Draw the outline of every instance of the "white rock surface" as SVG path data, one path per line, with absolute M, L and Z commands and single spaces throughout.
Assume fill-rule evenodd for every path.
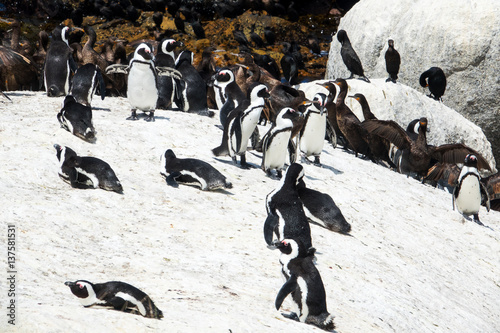
M 482 156 L 488 160 L 492 169 L 496 168 L 490 144 L 480 127 L 471 122 L 454 110 L 439 102 L 422 94 L 417 90 L 400 83 L 385 82 L 385 79 L 372 79 L 370 83 L 357 79 L 347 80 L 349 87 L 348 96 L 358 93 L 364 94 L 373 113 L 381 120 L 394 120 L 405 129 L 410 121 L 423 117 L 428 118 L 429 130 L 427 137 L 429 144 L 437 145 L 453 143 L 462 143 L 478 151 Z M 327 80 L 320 80 L 299 85 L 295 87 L 302 90 L 310 100 L 317 91 L 326 92 L 326 89 L 316 84 Z M 351 98 L 346 98 L 346 103 L 362 122 L 364 119 L 359 102 Z
M 499 69 L 500 49 L 500 0 L 464 0 L 459 2 L 452 0 L 389 0 L 385 1 L 371 0 L 364 0 L 357 3 L 340 21 L 339 29 L 345 29 L 363 65 L 366 75 L 370 78 L 387 78 L 384 55 L 387 48 L 387 39 L 392 38 L 395 42 L 395 47 L 401 55 L 400 82 L 414 88 L 423 93 L 428 94 L 427 88 L 420 87 L 418 79 L 421 73 L 433 66 L 441 67 L 446 74 L 448 83 L 443 99 L 444 104 L 456 110 L 481 127 L 493 145 L 494 155 L 499 156 L 500 137 L 497 130 L 500 125 L 500 80 Z M 350 75 L 340 57 L 340 44 L 333 35 L 325 79 L 330 79 L 338 77 L 346 78 Z

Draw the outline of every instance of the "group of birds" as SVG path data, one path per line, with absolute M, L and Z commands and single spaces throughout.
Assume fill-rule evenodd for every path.
M 240 63 L 217 69 L 213 61 L 214 48 L 206 48 L 198 67 L 193 65 L 193 52 L 182 49 L 183 44 L 169 37 L 156 41 L 138 41 L 132 54 L 126 55 L 123 41 L 108 39 L 109 59 L 95 51 L 96 35 L 91 26 L 81 29 L 58 26 L 53 30 L 50 45 L 46 36 L 40 35 L 46 53 L 42 66 L 22 55 L 21 50 L 6 53 L 5 47 L 0 48 L 1 65 L 15 57 L 17 65 L 32 68 L 33 74 L 43 69 L 43 84 L 48 97 L 65 96 L 63 107 L 57 116 L 62 127 L 86 141 L 93 142 L 97 139 L 92 121 L 92 97 L 96 91 L 104 98 L 109 88 L 125 94 L 131 106 L 130 120 L 137 120 L 145 114 L 145 120 L 154 122 L 156 109 L 170 109 L 212 117 L 214 108 L 219 114 L 221 141 L 212 151 L 215 156 L 228 156 L 243 169 L 254 167 L 246 158 L 246 153 L 252 149 L 261 158 L 261 168 L 269 177 L 281 179 L 280 185 L 266 197 L 267 218 L 264 224 L 264 237 L 268 245 L 281 251 L 280 261 L 286 282 L 277 294 L 275 305 L 278 310 L 289 293 L 300 310 L 288 317 L 329 330 L 334 328 L 333 317 L 327 312 L 324 286 L 314 262 L 316 258 L 310 235 L 309 221 L 320 223 L 330 230 L 346 234 L 352 229 L 330 196 L 306 187 L 303 178 L 303 167 L 295 161 L 300 153 L 302 162 L 321 166 L 320 156 L 326 139 L 374 162 L 383 163 L 399 172 L 433 180 L 442 179 L 451 165 L 464 164 L 455 176 L 453 202 L 461 213 L 480 223 L 478 213 L 481 202 L 488 206 L 486 199 L 492 190 L 500 190 L 499 181 L 491 177 L 491 186 L 482 182 L 478 170 L 491 170 L 486 160 L 477 152 L 463 144 L 429 145 L 426 139 L 428 120 L 422 117 L 409 124 L 406 130 L 393 121 L 380 120 L 371 112 L 367 98 L 362 94 L 348 96 L 348 81 L 356 75 L 369 83 L 360 61 L 344 30 L 338 30 L 337 39 L 342 44 L 341 57 L 351 74 L 349 78 L 323 82 L 306 95 L 299 87 L 300 49 L 293 43 L 284 44 L 285 50 L 281 63 L 284 79 L 269 58 L 248 52 L 249 41 L 235 30 L 234 37 L 241 47 Z M 127 311 L 132 307 L 146 317 L 161 318 L 162 314 L 145 293 L 123 282 L 96 284 L 80 280 L 66 283 L 85 306 L 101 304 Z M 100 188 L 122 193 L 122 186 L 109 164 L 97 158 L 80 156 L 69 147 L 54 145 L 60 163 L 59 176 L 76 188 Z M 211 165 L 201 160 L 178 158 L 170 148 L 162 157 L 161 166 L 168 185 L 175 186 L 179 183 L 195 184 L 203 190 L 231 189 L 233 185 Z M 433 67 L 421 74 L 420 85 L 429 87 L 432 99 L 440 100 L 446 88 L 446 77 L 441 69 Z M 27 89 L 34 84 L 36 76 L 23 75 L 17 69 L 2 72 L 2 90 Z M 388 82 L 397 82 L 401 59 L 392 39 L 385 54 Z M 360 121 L 345 103 L 346 98 L 354 98 L 361 104 L 364 120 Z M 81 34 L 83 30 L 89 37 L 85 46 L 70 48 L 72 34 Z M 267 132 L 261 137 L 259 130 L 268 125 Z M 267 43 L 274 43 L 272 34 L 267 34 Z M 260 42 L 253 36 L 253 43 L 258 46 Z M 111 294 L 102 292 L 107 289 L 114 290 Z

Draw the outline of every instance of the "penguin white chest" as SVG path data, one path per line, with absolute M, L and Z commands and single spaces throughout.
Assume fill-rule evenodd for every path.
M 132 108 L 136 108 L 143 111 L 155 110 L 158 96 L 156 84 L 156 79 L 153 71 L 154 69 L 148 64 L 134 63 L 128 75 L 128 81 L 127 96 Z
M 323 148 L 324 140 L 326 132 L 326 112 L 322 116 L 318 113 L 311 113 L 308 118 L 303 130 L 302 136 L 300 138 L 300 149 L 307 157 L 312 155 L 316 156 L 320 154 Z
M 477 177 L 471 175 L 464 177 L 461 184 L 459 193 L 455 200 L 456 206 L 459 212 L 466 215 L 470 215 L 478 213 L 480 207 L 481 201 L 480 185 Z
M 267 148 L 265 152 L 265 161 L 264 165 L 265 169 L 282 169 L 286 161 L 287 149 L 291 133 L 290 131 L 283 131 L 274 135 L 271 144 Z
M 255 108 L 250 112 L 243 118 L 241 123 L 242 139 L 241 146 L 239 150 L 240 154 L 247 150 L 248 142 L 256 127 L 261 114 L 262 108 L 260 106 Z

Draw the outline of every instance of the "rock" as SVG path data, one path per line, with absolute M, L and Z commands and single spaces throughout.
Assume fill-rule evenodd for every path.
M 496 0 L 471 0 L 460 3 L 452 0 L 435 1 L 431 0 L 390 0 L 386 1 L 364 0 L 356 4 L 341 20 L 339 28 L 347 31 L 349 38 L 363 65 L 366 75 L 370 78 L 387 78 L 384 56 L 387 47 L 387 39 L 392 38 L 395 42 L 395 47 L 401 55 L 400 82 L 416 89 L 423 94 L 429 94 L 428 90 L 420 87 L 418 79 L 421 73 L 433 66 L 441 67 L 447 76 L 447 88 L 443 97 L 443 103 L 454 109 L 482 128 L 493 146 L 493 152 L 496 158 L 500 158 L 500 111 L 500 85 L 498 60 L 500 56 L 500 2 Z M 331 45 L 325 78 L 347 77 L 350 75 L 340 57 L 340 44 L 334 36 Z
M 379 120 L 394 120 L 405 129 L 410 121 L 423 117 L 428 118 L 429 130 L 427 135 L 428 143 L 434 145 L 438 145 L 454 143 L 462 143 L 479 152 L 489 163 L 493 171 L 496 167 L 491 145 L 484 134 L 480 127 L 471 122 L 454 110 L 447 106 L 426 96 L 419 91 L 400 83 L 385 82 L 385 77 L 381 79 L 371 79 L 371 83 L 356 79 L 347 80 L 349 86 L 348 97 L 357 93 L 364 94 L 372 111 Z M 326 80 L 321 80 L 298 85 L 294 88 L 302 90 L 310 100 L 316 92 L 325 92 L 326 89 L 315 84 Z M 346 98 L 346 103 L 362 122 L 364 120 L 360 104 L 352 98 Z

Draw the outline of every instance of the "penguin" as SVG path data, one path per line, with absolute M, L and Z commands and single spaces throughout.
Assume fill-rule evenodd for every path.
M 97 90 L 101 96 L 101 99 L 104 100 L 106 93 L 106 89 L 103 77 L 101 71 L 98 66 L 93 64 L 89 63 L 77 69 L 73 78 L 71 87 L 69 94 L 73 96 L 78 103 L 90 106 L 94 94 Z
M 290 85 L 295 85 L 299 83 L 298 74 L 298 70 L 299 70 L 297 62 L 293 55 L 291 51 L 291 44 L 287 42 L 283 43 L 284 47 L 282 51 L 283 55 L 280 61 L 280 63 L 283 73 L 285 81 Z
M 137 313 L 145 317 L 159 319 L 163 318 L 163 313 L 154 303 L 147 294 L 135 287 L 127 283 L 119 281 L 113 281 L 102 283 L 92 283 L 86 280 L 78 280 L 74 282 L 68 281 L 64 284 L 69 287 L 72 293 L 78 298 L 84 307 L 89 307 L 95 305 L 108 307 L 112 307 L 116 310 L 132 313 Z
M 370 83 L 369 79 L 364 75 L 364 71 L 360 60 L 358 56 L 353 48 L 347 35 L 346 31 L 341 29 L 337 33 L 337 39 L 341 44 L 341 56 L 344 63 L 347 68 L 351 73 L 351 76 L 347 79 L 352 79 L 356 75 L 360 76 L 360 78 L 369 83 Z
M 391 38 L 388 41 L 388 48 L 386 51 L 385 55 L 386 69 L 389 75 L 385 82 L 391 82 L 396 83 L 400 66 L 401 61 L 399 52 L 394 48 L 394 42 Z
M 308 219 L 313 222 L 324 226 L 328 229 L 343 234 L 348 234 L 351 230 L 351 225 L 346 220 L 342 213 L 331 197 L 327 194 L 307 187 L 302 176 L 297 185 L 298 193 L 303 205 L 304 211 Z
M 250 167 L 246 162 L 246 158 L 245 154 L 247 149 L 249 139 L 253 134 L 258 122 L 265 103 L 265 98 L 269 98 L 269 93 L 267 87 L 263 84 L 257 82 L 252 84 L 248 90 L 248 98 L 230 113 L 225 123 L 221 145 L 212 150 L 215 156 L 229 155 L 236 164 L 236 157 L 240 155 L 240 167 L 246 169 Z
M 280 261 L 282 264 L 282 271 L 287 271 L 289 276 L 284 284 L 278 292 L 275 302 L 276 309 L 279 310 L 285 298 L 290 294 L 292 295 L 292 300 L 296 305 L 298 309 L 298 314 L 294 313 L 283 316 L 305 323 L 314 325 L 329 332 L 335 328 L 334 320 L 334 316 L 329 313 L 327 309 L 326 294 L 323 282 L 319 272 L 315 265 L 315 259 L 313 251 L 304 252 L 301 248 L 298 241 L 294 239 L 283 239 L 277 246 L 281 252 Z
M 326 132 L 326 126 L 327 118 L 325 108 L 327 97 L 324 93 L 316 93 L 311 104 L 306 109 L 304 113 L 304 123 L 299 135 L 299 149 L 304 154 L 306 159 L 310 156 L 314 156 L 314 165 L 321 165 L 320 160 L 320 155 L 322 151 Z
M 273 241 L 273 234 L 277 236 L 277 242 L 281 241 L 286 238 L 292 238 L 300 242 L 305 252 L 312 248 L 312 244 L 310 226 L 305 213 L 302 202 L 298 193 L 297 184 L 304 174 L 302 165 L 293 162 L 286 171 L 285 175 L 281 180 L 279 185 L 271 192 L 266 197 L 266 205 L 267 217 L 265 221 L 263 231 L 265 240 L 269 248 L 275 247 L 276 241 Z
M 471 215 L 473 216 L 473 221 L 481 225 L 484 225 L 479 219 L 479 215 L 478 215 L 482 200 L 482 196 L 486 197 L 486 207 L 488 212 L 490 209 L 490 205 L 488 192 L 481 181 L 481 177 L 477 168 L 478 164 L 478 160 L 476 156 L 472 154 L 468 154 L 465 158 L 464 164 L 459 175 L 457 186 L 454 188 L 452 197 L 453 209 L 457 208 L 458 212 L 467 218 Z
M 68 43 L 69 36 L 72 29 L 63 25 L 59 25 L 52 31 L 52 40 L 47 51 L 44 69 L 44 83 L 48 97 L 53 97 L 64 96 L 68 94 L 70 86 L 70 76 L 72 71 L 76 71 L 77 66 L 72 56 L 72 51 Z
M 161 169 L 160 173 L 166 178 L 167 184 L 178 188 L 178 183 L 193 184 L 199 187 L 204 191 L 211 190 L 216 190 L 226 188 L 232 188 L 232 184 L 216 169 L 208 163 L 198 159 L 188 158 L 182 159 L 177 157 L 171 149 L 169 149 L 161 156 Z
M 190 51 L 182 51 L 176 59 L 175 69 L 182 74 L 183 89 L 181 89 L 182 97 L 181 96 L 182 106 L 181 110 L 185 112 L 195 113 L 211 117 L 214 115 L 214 112 L 208 110 L 207 101 L 207 87 L 205 82 L 194 66 L 192 65 L 193 61 L 193 53 Z
M 158 76 L 158 92 L 157 109 L 166 109 L 171 108 L 173 102 L 175 101 L 177 105 L 180 104 L 181 99 L 180 90 L 182 86 L 181 79 L 173 76 Z M 182 45 L 182 43 L 170 38 L 168 39 L 164 39 L 160 42 L 155 60 L 156 67 L 166 67 L 173 70 L 175 67 L 175 56 L 174 52 L 177 47 Z
M 95 157 L 81 157 L 77 155 L 75 151 L 68 147 L 55 144 L 53 145 L 56 150 L 56 155 L 59 161 L 60 168 L 58 172 L 59 176 L 66 182 L 70 183 L 72 187 L 82 189 L 99 188 L 120 193 L 124 192 L 122 186 L 109 164 Z
M 419 79 L 419 82 L 422 87 L 428 87 L 430 92 L 428 96 L 436 100 L 440 101 L 444 94 L 446 87 L 447 82 L 446 77 L 442 69 L 438 67 L 432 67 L 426 71 L 422 73 Z
M 266 134 L 262 140 L 262 149 L 263 155 L 261 167 L 264 172 L 269 176 L 272 176 L 271 170 L 276 169 L 277 177 L 281 179 L 282 173 L 281 171 L 285 165 L 289 142 L 291 138 L 292 129 L 295 121 L 303 116 L 301 113 L 289 107 L 284 107 L 277 115 L 275 123 Z
M 234 72 L 227 68 L 223 68 L 214 75 L 213 80 L 213 85 L 215 92 L 215 99 L 217 107 L 219 110 L 219 116 L 221 125 L 224 126 L 227 119 L 228 114 L 247 98 L 235 80 Z
M 63 128 L 76 136 L 88 142 L 94 143 L 96 138 L 95 136 L 96 132 L 92 120 L 92 111 L 91 107 L 77 102 L 74 96 L 70 95 L 67 95 L 64 100 L 62 110 L 57 114 L 57 118 L 62 128 Z

